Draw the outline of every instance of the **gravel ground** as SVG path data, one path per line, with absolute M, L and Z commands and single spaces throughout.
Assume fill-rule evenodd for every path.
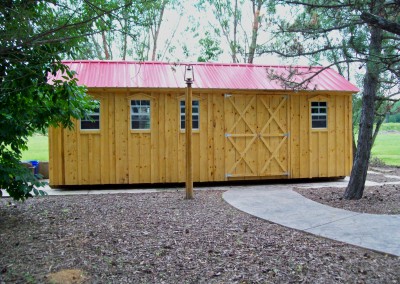
M 400 283 L 400 258 L 382 254 L 286 228 L 257 218 L 239 211 L 224 202 L 221 191 L 196 191 L 194 200 L 183 200 L 183 191 L 155 193 L 77 196 L 51 196 L 29 200 L 23 204 L 9 205 L 9 199 L 0 199 L 0 283 L 85 283 L 292 283 L 296 282 L 313 283 Z

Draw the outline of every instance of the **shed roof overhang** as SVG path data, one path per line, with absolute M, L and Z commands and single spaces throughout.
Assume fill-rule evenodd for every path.
M 194 79 L 193 88 L 200 89 L 241 90 L 260 90 L 267 91 L 290 90 L 300 90 L 356 93 L 360 90 L 331 68 L 303 66 L 281 66 L 246 64 L 198 63 L 176 63 L 120 61 L 82 60 L 78 61 L 62 61 L 72 70 L 76 71 L 79 84 L 92 88 L 119 88 L 176 89 L 185 88 L 184 74 L 185 66 L 189 64 L 194 68 Z

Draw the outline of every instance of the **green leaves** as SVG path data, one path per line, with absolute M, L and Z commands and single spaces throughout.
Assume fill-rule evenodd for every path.
M 71 52 L 73 45 L 80 41 L 85 40 L 83 36 L 91 24 L 91 20 L 74 10 L 71 5 L 74 1 L 61 1 L 54 4 L 39 0 L 34 2 L 18 1 L 10 1 L 0 4 L 0 26 L 4 27 L 0 32 L 1 39 L 0 46 L 0 188 L 7 191 L 15 200 L 23 200 L 30 197 L 46 194 L 38 188 L 44 185 L 27 169 L 20 164 L 21 150 L 27 149 L 27 138 L 37 131 L 46 131 L 49 126 L 56 126 L 73 127 L 72 118 L 80 118 L 93 108 L 93 104 L 84 86 L 79 86 L 74 73 L 61 63 L 62 55 Z M 58 74 L 62 75 L 56 80 L 48 80 Z
M 205 37 L 200 39 L 199 43 L 201 47 L 201 55 L 196 59 L 200 62 L 216 61 L 217 60 L 219 55 L 223 52 L 221 48 L 220 47 L 220 43 L 217 39 L 212 37 L 210 33 L 211 32 L 206 31 L 205 33 Z

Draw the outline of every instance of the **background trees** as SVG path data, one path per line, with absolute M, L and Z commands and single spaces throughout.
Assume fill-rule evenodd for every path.
M 229 53 L 233 63 L 244 62 L 249 63 L 253 63 L 255 58 L 258 54 L 258 50 L 260 46 L 259 41 L 259 36 L 261 32 L 264 34 L 264 39 L 267 34 L 268 20 L 271 15 L 275 13 L 275 5 L 273 1 L 269 0 L 199 0 L 197 6 L 200 12 L 211 11 L 218 25 L 216 26 L 210 23 L 214 34 L 224 39 L 229 47 Z M 251 21 L 244 17 L 249 16 L 244 14 L 246 10 L 251 12 Z
M 165 52 L 164 48 L 168 48 L 171 42 L 162 42 L 161 46 L 159 40 L 162 29 L 169 19 L 165 19 L 165 11 L 174 9 L 181 10 L 180 1 L 172 0 L 149 0 L 138 1 L 126 0 L 122 1 L 108 0 L 92 0 L 81 3 L 77 3 L 77 7 L 79 6 L 88 12 L 85 14 L 93 16 L 102 11 L 108 11 L 113 10 L 113 12 L 97 19 L 92 24 L 92 29 L 100 32 L 92 34 L 88 37 L 86 42 L 80 44 L 78 52 L 74 56 L 75 59 L 93 59 L 116 60 L 160 60 L 163 56 Z M 174 31 L 172 31 L 170 41 L 173 37 Z
M 358 199 L 362 197 L 366 178 L 373 138 L 374 121 L 379 110 L 388 108 L 387 93 L 391 97 L 399 92 L 398 82 L 399 76 L 399 38 L 396 34 L 385 32 L 380 24 L 367 25 L 364 15 L 378 15 L 389 22 L 395 23 L 399 15 L 399 3 L 395 1 L 374 0 L 332 1 L 308 0 L 310 1 L 276 1 L 282 5 L 287 5 L 292 8 L 294 20 L 281 18 L 275 22 L 279 28 L 275 31 L 281 35 L 272 46 L 266 47 L 264 51 L 287 57 L 307 57 L 311 62 L 318 63 L 322 61 L 330 62 L 346 77 L 354 76 L 358 74 L 362 74 L 362 103 L 358 136 L 358 143 L 352 172 L 349 184 L 344 195 L 348 199 Z

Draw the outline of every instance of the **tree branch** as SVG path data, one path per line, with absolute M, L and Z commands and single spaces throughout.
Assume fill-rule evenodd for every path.
M 379 16 L 374 15 L 368 12 L 362 12 L 361 16 L 360 17 L 363 21 L 370 25 L 377 27 L 384 30 L 395 34 L 400 35 L 400 24 L 390 21 L 387 20 Z
M 267 71 L 269 79 L 274 80 L 279 80 L 283 85 L 283 87 L 294 90 L 305 90 L 309 89 L 308 85 L 310 84 L 312 79 L 317 76 L 321 73 L 328 69 L 337 64 L 344 63 L 348 63 L 347 59 L 342 61 L 336 62 L 320 68 L 318 71 L 313 71 L 311 66 L 308 72 L 300 72 L 295 69 L 291 67 L 288 68 L 288 75 L 277 74 L 274 69 L 268 70 Z M 295 82 L 296 78 L 295 76 L 300 76 L 305 79 L 299 82 Z M 291 78 L 295 78 L 294 80 Z
M 338 30 L 342 30 L 346 28 L 352 27 L 355 25 L 360 25 L 364 23 L 363 21 L 355 21 L 348 24 L 339 26 L 334 26 L 330 28 L 313 29 L 307 28 L 296 29 L 294 28 L 282 29 L 284 28 L 280 27 L 280 32 L 291 33 L 295 33 L 314 34 L 322 34 Z
M 54 34 L 62 30 L 70 29 L 74 29 L 90 23 L 98 19 L 107 14 L 110 14 L 121 9 L 128 7 L 133 3 L 129 2 L 126 4 L 107 11 L 101 13 L 96 16 L 89 18 L 83 20 L 75 23 L 69 23 L 69 20 L 61 25 L 30 37 L 25 40 L 21 40 L 18 44 L 7 47 L 0 49 L 0 55 L 1 55 L 13 50 L 17 50 L 18 48 L 31 45 L 35 45 L 35 43 L 39 42 L 47 41 L 45 40 L 39 40 L 45 38 L 50 35 Z
M 306 2 L 300 1 L 284 1 L 285 4 L 290 4 L 306 6 L 312 8 L 322 8 L 326 9 L 339 8 L 350 7 L 354 4 L 353 3 L 343 4 L 332 5 L 314 4 Z

